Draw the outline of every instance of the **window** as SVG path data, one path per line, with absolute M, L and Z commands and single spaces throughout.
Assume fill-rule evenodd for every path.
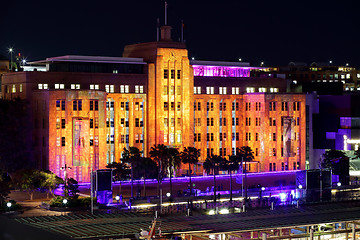
M 201 104 L 202 103 L 198 102 L 198 111 L 201 111 Z
M 73 111 L 82 111 L 82 100 L 73 100 Z
M 168 102 L 164 102 L 164 111 L 168 111 Z
M 90 86 L 90 90 L 99 90 L 99 85 L 97 84 L 91 84 Z
M 276 141 L 276 133 L 273 133 L 272 136 L 272 140 L 275 141 Z
M 259 92 L 266 92 L 267 90 L 268 89 L 261 87 L 263 88 L 259 88 Z
M 170 107 L 172 112 L 173 110 L 174 112 L 175 107 L 175 103 L 173 102 L 172 101 Z
M 238 87 L 232 87 L 232 94 L 240 94 L 240 88 Z
M 174 95 L 175 93 L 175 86 L 171 86 L 170 89 L 170 95 Z
M 256 117 L 256 124 L 254 125 L 259 126 L 260 126 L 261 122 L 261 118 Z
M 91 129 L 94 128 L 94 119 L 90 119 L 90 124 L 89 122 L 90 126 Z
M 214 87 L 206 87 L 206 94 L 214 94 Z
M 177 79 L 181 79 L 181 70 L 177 70 Z
M 261 102 L 256 102 L 256 111 L 261 111 Z
M 65 145 L 65 137 L 61 137 L 61 146 L 64 147 Z
M 201 87 L 199 86 L 195 86 L 194 89 L 194 94 L 201 94 Z
M 177 102 L 177 111 L 180 111 L 181 109 L 181 102 Z
M 181 92 L 181 86 L 177 86 L 177 95 L 181 95 L 182 90 Z
M 175 70 L 171 70 L 171 79 L 174 79 L 175 77 Z
M 58 117 L 56 120 L 56 129 L 60 129 L 60 120 Z
M 280 90 L 277 88 L 270 88 L 270 92 L 274 93 L 272 92 L 278 92 Z
M 219 87 L 219 94 L 227 94 L 227 88 L 225 87 Z
M 164 79 L 168 79 L 168 69 L 164 69 Z
M 276 148 L 273 148 L 272 151 L 272 155 L 275 156 L 276 156 Z
M 300 102 L 294 102 L 293 105 L 293 111 L 299 111 L 300 109 Z
M 120 85 L 120 93 L 129 93 L 129 85 Z M 112 84 L 111 86 L 113 86 Z M 112 92 L 114 92 L 113 90 Z
M 255 141 L 259 141 L 259 135 L 256 131 L 255 136 Z
M 282 111 L 288 111 L 288 102 L 282 102 Z
M 90 146 L 93 146 L 94 144 L 93 136 L 90 136 Z
M 246 111 L 251 111 L 251 103 L 250 102 L 246 102 Z
M 12 93 L 16 93 L 16 85 L 12 85 Z
M 255 88 L 253 87 L 247 87 L 246 90 L 247 93 L 254 93 L 255 92 Z
M 48 89 L 48 84 L 38 84 L 38 89 L 40 90 L 44 89 L 44 90 Z
M 19 91 L 20 93 L 23 92 L 23 84 L 19 84 Z
M 269 102 L 269 111 L 276 111 L 276 102 Z
M 98 101 L 99 100 L 90 100 L 90 106 L 89 104 L 90 108 L 90 111 L 98 111 L 99 106 Z
M 135 85 L 135 93 L 143 93 L 143 86 L 141 85 Z
M 61 128 L 64 129 L 65 129 L 65 119 L 61 119 Z
M 172 118 L 171 117 L 170 122 L 171 127 L 175 127 L 175 120 L 176 119 Z
M 76 90 L 80 89 L 80 84 L 71 84 L 71 89 L 78 89 Z

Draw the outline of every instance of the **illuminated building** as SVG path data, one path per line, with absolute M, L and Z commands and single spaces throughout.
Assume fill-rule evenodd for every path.
M 7 99 L 18 97 L 29 100 L 33 126 L 34 157 L 39 168 L 47 168 L 64 178 L 62 167 L 66 164 L 72 168 L 67 174 L 81 182 L 89 180 L 89 171 L 104 168 L 108 163 L 120 160 L 122 150 L 131 146 L 138 147 L 147 157 L 152 145 L 163 144 L 179 148 L 194 146 L 201 150 L 200 164 L 194 167 L 196 174 L 202 174 L 202 162 L 211 154 L 223 156 L 232 155 L 237 147 L 250 146 L 255 154 L 255 162 L 250 164 L 250 172 L 279 171 L 305 169 L 306 121 L 306 95 L 299 93 L 286 93 L 287 85 L 283 78 L 272 78 L 250 77 L 250 71 L 255 68 L 246 63 L 213 62 L 205 61 L 190 61 L 185 43 L 170 41 L 170 26 L 162 26 L 161 41 L 126 46 L 122 57 L 101 57 L 67 56 L 51 58 L 34 63 L 46 65 L 47 72 L 32 71 L 5 74 L 3 83 L 2 96 Z M 178 173 L 186 174 L 187 166 Z

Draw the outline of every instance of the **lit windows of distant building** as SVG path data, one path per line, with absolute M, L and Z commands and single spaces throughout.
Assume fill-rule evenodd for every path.
M 346 79 L 350 79 L 350 74 L 346 74 Z
M 80 88 L 80 84 L 71 84 L 71 89 L 72 89 L 75 90 L 73 89 L 79 90 Z
M 135 93 L 143 93 L 144 91 L 144 86 L 140 85 L 135 85 Z
M 129 93 L 129 85 L 120 85 L 120 93 Z M 113 86 L 115 85 L 111 85 L 109 86 Z M 111 93 L 111 90 L 110 91 Z
M 16 93 L 16 85 L 14 85 L 16 84 L 12 85 L 12 93 Z
M 48 84 L 40 84 L 42 83 L 38 84 L 38 89 L 41 90 L 45 90 L 49 89 Z
M 214 87 L 206 87 L 206 94 L 214 94 Z
M 227 88 L 225 87 L 219 87 L 219 94 L 227 94 Z
M 247 87 L 246 90 L 247 93 L 254 93 L 255 92 L 255 88 L 253 87 Z
M 293 82 L 293 84 L 297 84 L 297 80 L 293 80 L 292 84 Z
M 194 89 L 194 94 L 201 94 L 201 87 L 199 86 L 195 86 Z
M 63 84 L 56 84 L 54 85 L 55 89 L 64 89 L 65 87 L 65 85 Z
M 259 92 L 266 92 L 268 90 L 265 88 L 259 88 Z
M 90 86 L 90 90 L 99 90 L 99 85 L 97 84 L 91 84 Z
M 23 84 L 20 84 L 19 87 L 19 91 L 20 93 L 23 92 Z
M 240 88 L 238 87 L 232 87 L 232 94 L 240 94 Z
M 270 92 L 272 93 L 276 93 L 280 90 L 277 88 L 270 88 Z
M 357 73 L 357 78 L 360 79 L 360 73 Z

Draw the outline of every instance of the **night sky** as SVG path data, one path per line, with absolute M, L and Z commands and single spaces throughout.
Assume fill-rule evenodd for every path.
M 198 60 L 212 60 L 237 61 L 239 57 L 257 67 L 262 60 L 267 65 L 286 65 L 291 61 L 308 63 L 333 61 L 333 65 L 344 65 L 348 62 L 351 66 L 360 67 L 359 23 L 358 16 L 360 11 L 355 9 L 355 1 L 317 0 L 276 0 L 272 1 L 254 0 L 193 1 L 183 0 L 168 0 L 168 24 L 174 28 L 172 36 L 175 41 L 180 39 L 181 20 L 184 19 L 184 35 L 190 56 Z M 125 45 L 156 40 L 157 17 L 164 25 L 164 1 L 149 0 L 145 1 L 110 1 L 106 0 L 98 1 L 88 0 L 36 1 L 5 1 L 1 5 L 0 21 L 2 25 L 0 41 L 0 54 L 8 56 L 7 48 L 13 46 L 16 52 L 21 52 L 29 61 L 40 60 L 50 57 L 66 55 L 121 56 Z

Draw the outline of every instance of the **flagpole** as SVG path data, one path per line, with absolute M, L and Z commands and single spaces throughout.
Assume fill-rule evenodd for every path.
M 167 3 L 165 0 L 165 26 L 167 26 Z
M 159 18 L 157 18 L 157 41 L 159 41 L 159 27 L 160 23 Z
M 184 25 L 183 20 L 181 20 L 181 42 L 184 42 L 183 33 L 183 29 Z

